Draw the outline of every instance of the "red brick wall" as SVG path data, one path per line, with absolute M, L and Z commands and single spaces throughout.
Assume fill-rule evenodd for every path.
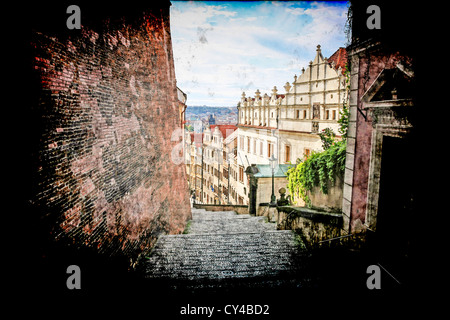
M 29 132 L 31 142 L 31 183 L 30 204 L 39 232 L 44 238 L 76 247 L 88 247 L 109 255 L 125 255 L 133 260 L 150 248 L 160 233 L 181 233 L 191 215 L 184 165 L 172 162 L 172 151 L 180 141 L 171 141 L 172 133 L 180 124 L 170 32 L 168 3 L 165 8 L 142 11 L 137 15 L 127 19 L 106 19 L 91 25 L 83 25 L 80 31 L 53 33 L 34 29 L 32 37 L 32 66 L 34 98 L 31 110 L 32 127 Z M 81 7 L 82 18 L 86 9 Z

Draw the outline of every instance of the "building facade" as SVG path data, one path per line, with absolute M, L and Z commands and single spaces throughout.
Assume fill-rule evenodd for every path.
M 238 170 L 243 173 L 239 180 L 242 186 L 238 188 L 240 195 L 244 198 L 244 203 L 248 203 L 248 181 L 244 169 L 252 164 L 270 164 L 269 159 L 273 154 L 279 164 L 295 164 L 298 159 L 304 159 L 313 151 L 318 151 L 322 149 L 322 144 L 318 134 L 328 127 L 338 134 L 340 112 L 347 98 L 345 78 L 344 72 L 347 60 L 347 54 L 345 48 L 340 48 L 328 59 L 322 56 L 320 45 L 318 44 L 315 57 L 306 70 L 303 68 L 299 77 L 295 75 L 292 84 L 288 82 L 284 85 L 285 93 L 280 95 L 276 86 L 272 90 L 271 95 L 263 94 L 257 89 L 254 97 L 246 96 L 244 91 L 238 105 L 238 124 L 237 137 L 238 147 L 237 162 Z
M 236 167 L 236 140 L 235 132 L 237 127 L 233 125 L 209 125 L 200 133 L 186 132 L 185 139 L 185 154 L 186 168 L 189 179 L 189 187 L 191 191 L 191 196 L 196 203 L 213 204 L 239 204 L 239 199 L 236 190 L 237 172 Z
M 373 32 L 363 29 L 365 21 L 355 20 L 353 25 L 352 44 L 349 48 L 350 76 L 350 85 L 349 118 L 343 204 L 344 229 L 351 233 L 370 231 L 387 252 L 397 246 L 398 252 L 406 251 L 412 238 L 413 217 L 419 192 L 417 188 L 417 174 L 411 174 L 417 170 L 419 157 L 415 155 L 416 145 L 421 145 L 417 128 L 419 122 L 418 111 L 422 106 L 417 103 L 417 90 L 415 70 L 417 64 L 414 45 L 402 38 L 407 34 Z M 385 31 L 396 30 L 398 16 L 393 15 L 385 20 L 393 25 L 386 25 Z M 367 3 L 352 3 L 352 9 L 356 12 L 364 12 Z M 391 5 L 392 12 L 398 12 L 401 8 Z

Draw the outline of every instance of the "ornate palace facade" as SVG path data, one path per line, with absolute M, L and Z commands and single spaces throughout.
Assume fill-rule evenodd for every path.
M 238 165 L 245 173 L 245 168 L 252 164 L 269 164 L 269 159 L 273 153 L 278 163 L 295 163 L 298 158 L 302 159 L 314 150 L 318 151 L 322 149 L 319 133 L 326 128 L 330 128 L 338 135 L 338 120 L 344 103 L 347 96 L 344 72 L 347 60 L 347 54 L 345 48 L 340 48 L 328 59 L 323 57 L 320 46 L 318 44 L 315 57 L 306 70 L 302 68 L 300 77 L 295 75 L 292 84 L 286 81 L 284 94 L 279 94 L 277 88 L 273 88 L 271 95 L 263 94 L 257 89 L 254 97 L 247 96 L 244 92 L 238 104 L 238 128 L 237 132 L 238 144 Z M 243 195 L 244 201 L 248 201 L 247 195 Z M 244 181 L 248 180 L 244 177 Z

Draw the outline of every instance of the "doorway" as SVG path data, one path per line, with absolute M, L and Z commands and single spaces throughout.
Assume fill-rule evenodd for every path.
M 414 165 L 412 150 L 413 150 L 410 139 L 384 136 L 382 146 L 380 181 L 376 231 L 376 247 L 378 255 L 384 262 L 399 272 L 406 259 L 407 259 L 411 241 L 413 236 L 413 226 L 415 218 L 413 213 L 415 184 L 414 177 Z

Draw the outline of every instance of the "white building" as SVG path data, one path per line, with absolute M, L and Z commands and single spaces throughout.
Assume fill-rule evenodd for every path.
M 318 133 L 327 128 L 331 128 L 339 136 L 337 121 L 347 95 L 345 82 L 344 69 L 347 59 L 347 54 L 345 48 L 340 48 L 329 58 L 324 58 L 318 44 L 315 57 L 306 70 L 302 68 L 300 77 L 295 76 L 291 85 L 288 81 L 284 86 L 285 94 L 279 94 L 277 88 L 273 88 L 270 96 L 266 94 L 262 95 L 257 89 L 254 97 L 247 96 L 244 92 L 238 105 L 238 128 L 237 132 L 238 146 L 237 164 L 242 175 L 243 186 L 237 190 L 241 192 L 245 203 L 248 203 L 248 188 L 245 168 L 252 164 L 269 164 L 269 159 L 272 154 L 278 159 L 278 163 L 295 163 L 298 158 L 302 159 L 310 154 L 314 150 L 322 150 L 322 144 Z
M 237 177 L 236 170 L 236 154 L 235 147 L 236 141 L 235 134 L 237 127 L 234 125 L 209 125 L 201 133 L 185 132 L 185 158 L 186 168 L 189 178 L 189 185 L 192 195 L 195 195 L 196 202 L 207 204 L 239 204 L 239 199 L 235 190 Z

